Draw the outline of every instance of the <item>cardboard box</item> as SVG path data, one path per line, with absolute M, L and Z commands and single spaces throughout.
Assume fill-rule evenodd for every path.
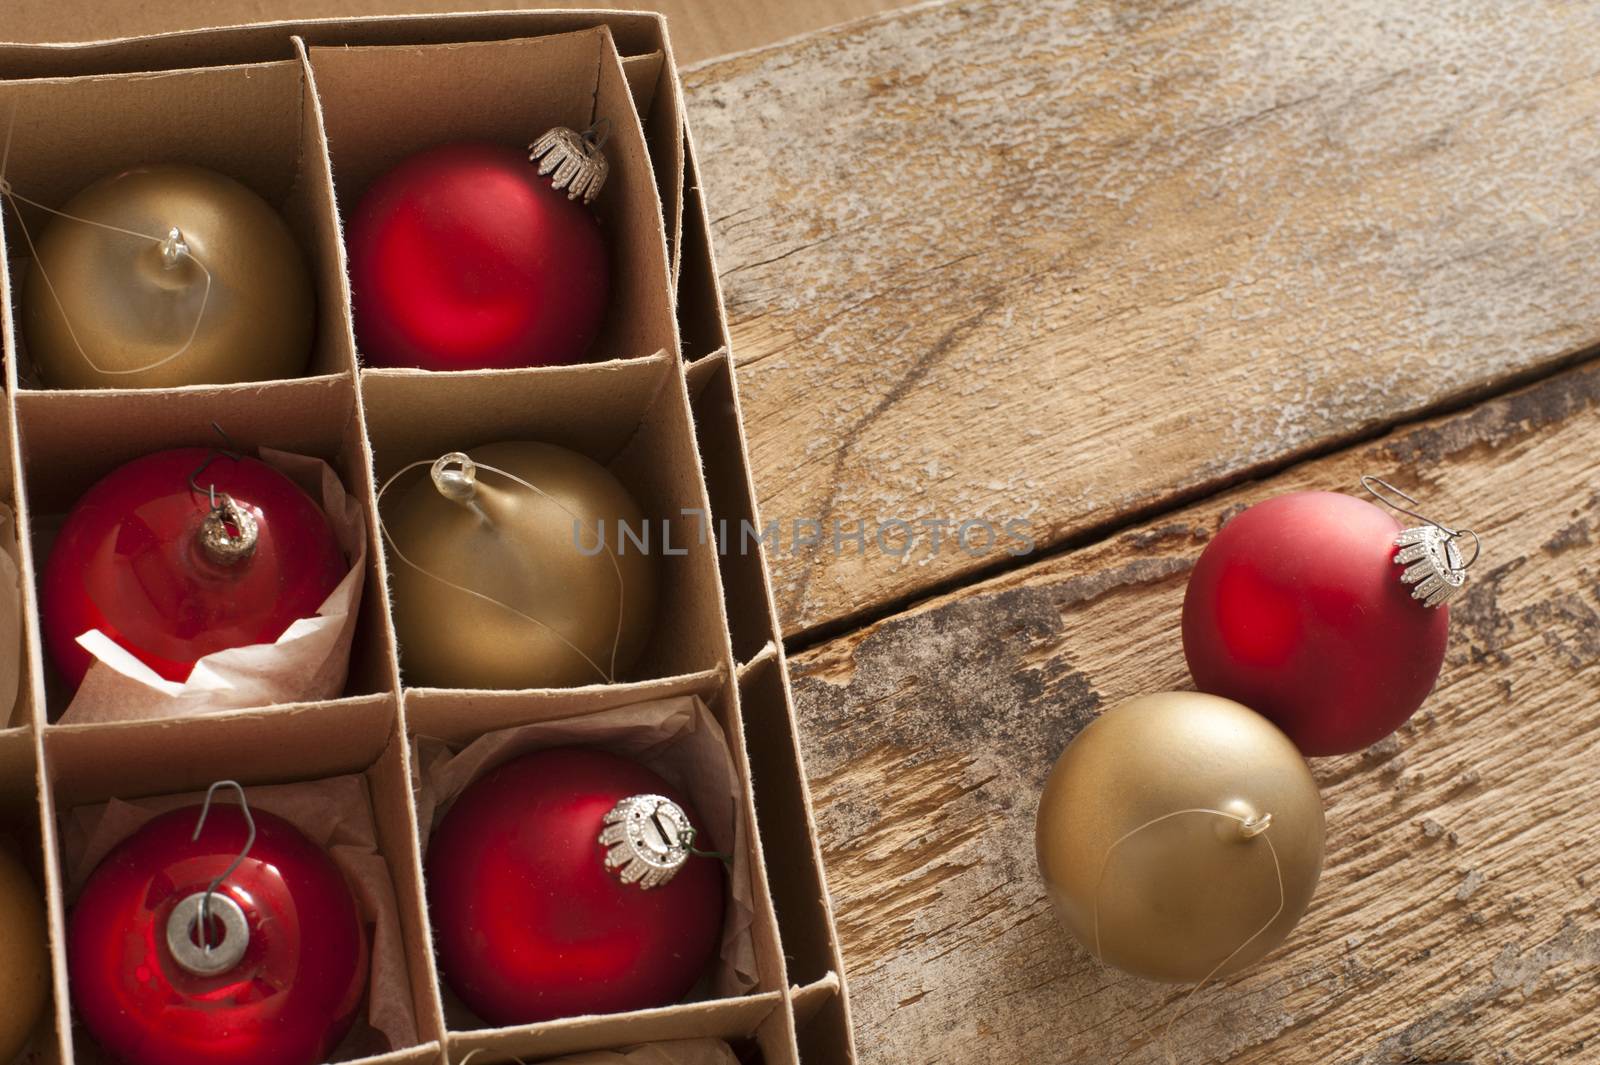
M 365 782 L 378 843 L 396 899 L 415 1040 L 360 1060 L 488 1064 L 707 1037 L 725 1040 L 742 1059 L 776 1065 L 854 1061 L 842 968 L 800 757 L 770 581 L 759 541 L 740 551 L 742 523 L 758 528 L 724 314 L 668 30 L 658 15 L 573 11 L 347 19 L 246 25 L 73 45 L 0 44 L 0 124 L 16 110 L 6 175 L 19 191 L 52 207 L 116 167 L 157 159 L 200 162 L 244 180 L 282 211 L 308 253 L 319 295 L 319 340 L 307 378 L 224 387 L 66 392 L 39 387 L 14 321 L 26 249 L 15 215 L 0 222 L 0 327 L 6 361 L 6 402 L 0 410 L 0 493 L 17 508 L 25 645 L 18 708 L 0 735 L 0 818 L 24 844 L 48 894 L 55 1014 L 36 1036 L 29 1061 L 100 1062 L 104 1057 L 73 1019 L 63 953 L 68 887 L 61 840 L 76 810 L 107 800 L 182 794 L 229 776 L 251 787 L 355 776 Z M 757 982 L 749 992 L 631 1013 L 492 1030 L 472 1026 L 444 1004 L 426 913 L 412 743 L 420 736 L 460 746 L 486 733 L 687 694 L 703 699 L 728 739 L 746 824 Z M 366 589 L 346 691 L 331 701 L 109 724 L 51 725 L 64 698 L 39 647 L 36 576 L 56 520 L 90 482 L 129 458 L 160 447 L 210 444 L 216 419 L 240 447 L 268 446 L 320 456 L 365 506 L 370 535 Z M 522 692 L 408 688 L 387 607 L 387 562 L 378 533 L 376 487 L 414 460 L 511 436 L 547 440 L 583 451 L 609 467 L 688 550 L 664 567 L 663 615 L 638 667 L 620 683 Z M 553 123 L 582 128 L 601 114 L 612 121 L 611 179 L 597 206 L 614 248 L 614 309 L 587 365 L 446 375 L 363 368 L 350 320 L 341 219 L 369 181 L 407 153 L 446 138 L 484 137 L 518 145 Z M 724 528 L 726 552 L 701 532 Z

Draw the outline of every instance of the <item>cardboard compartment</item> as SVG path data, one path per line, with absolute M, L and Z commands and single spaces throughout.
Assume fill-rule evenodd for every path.
M 684 154 L 683 223 L 676 261 L 677 267 L 675 275 L 680 336 L 685 358 L 695 360 L 729 348 L 730 343 L 720 283 L 713 252 L 710 228 L 693 153 L 686 135 L 681 149 Z
M 722 665 L 725 647 L 714 551 L 702 533 L 699 517 L 706 509 L 680 378 L 673 357 L 661 352 L 650 358 L 590 366 L 432 375 L 391 371 L 362 371 L 363 404 L 375 463 L 375 481 L 380 487 L 410 464 L 500 440 L 537 440 L 573 449 L 604 465 L 629 489 L 649 522 L 659 578 L 656 626 L 637 665 L 618 681 L 650 680 L 699 672 Z M 427 471 L 419 468 L 404 475 L 389 491 L 400 491 Z M 387 570 L 403 564 L 385 544 Z M 425 705 L 434 695 L 408 700 L 408 705 Z M 405 650 L 400 648 L 400 664 L 404 680 Z
M 16 728 L 0 732 L 0 849 L 6 850 L 23 865 L 39 892 L 48 919 L 50 889 L 45 868 L 34 734 L 29 729 Z M 53 961 L 46 977 L 51 983 L 42 1015 L 18 1060 L 33 1065 L 53 1065 L 61 1059 L 56 1033 Z M 52 959 L 58 949 L 52 942 L 51 949 Z
M 358 867 L 364 886 L 356 892 L 370 923 L 381 907 L 366 900 L 392 898 L 393 915 L 378 924 L 372 947 L 373 976 L 386 972 L 381 1006 L 371 987 L 354 1031 L 332 1060 L 435 1062 L 439 1054 L 440 1023 L 426 944 L 405 747 L 397 732 L 398 702 L 390 695 L 265 711 L 250 711 L 179 721 L 133 722 L 58 728 L 44 734 L 44 763 L 54 817 L 45 824 L 45 854 L 59 885 L 52 898 L 52 923 L 61 944 L 75 889 L 92 869 L 109 837 L 96 835 L 105 802 L 116 800 L 168 808 L 199 800 L 210 783 L 230 778 L 245 786 L 253 808 L 288 812 L 314 792 L 335 818 L 349 818 L 349 825 L 370 825 L 376 854 L 343 865 L 348 877 Z M 63 1034 L 66 1061 L 97 1065 L 108 1059 L 75 1020 Z M 66 963 L 58 949 L 55 961 L 59 1010 L 68 1008 Z M 334 840 L 343 852 L 354 845 L 355 829 L 338 828 Z M 233 795 L 219 791 L 217 802 L 235 803 Z M 305 822 L 311 815 L 300 813 L 301 829 L 317 835 Z
M 168 447 L 222 445 L 216 426 L 222 427 L 233 447 L 253 455 L 260 446 L 323 458 L 334 468 L 349 493 L 363 503 L 367 526 L 367 574 L 352 650 L 346 695 L 359 695 L 393 690 L 394 664 L 379 584 L 375 577 L 376 553 L 368 467 L 357 417 L 353 375 L 266 384 L 253 389 L 21 392 L 15 400 L 23 486 L 28 517 L 33 584 L 48 555 L 53 537 L 71 506 L 96 480 L 132 459 Z M 39 721 L 55 718 L 70 700 L 47 660 L 40 665 L 45 688 L 34 697 Z
M 336 224 L 321 135 L 310 106 L 309 81 L 299 60 L 150 73 L 0 82 L 0 121 L 13 123 L 4 176 L 18 194 L 56 210 L 93 181 L 135 165 L 165 162 L 205 166 L 230 176 L 258 193 L 285 217 L 309 266 L 317 301 L 316 336 L 308 376 L 347 374 L 353 367 Z M 29 235 L 36 240 L 48 221 L 80 226 L 13 199 L 4 212 L 10 301 L 20 301 L 30 255 Z M 10 387 L 42 388 L 29 361 L 18 316 L 5 337 Z
M 745 464 L 737 398 L 731 373 L 731 360 L 726 352 L 719 352 L 687 367 L 687 379 L 711 510 L 711 527 L 721 572 L 735 661 L 745 662 L 776 638 L 771 603 L 766 590 L 761 527 L 756 520 L 754 493 Z
M 601 221 L 611 256 L 611 292 L 607 319 L 588 356 L 591 361 L 639 357 L 678 349 L 666 253 L 661 202 L 627 76 L 607 28 L 546 37 L 419 47 L 310 48 L 310 62 L 328 141 L 339 206 L 346 220 L 372 182 L 410 155 L 445 142 L 486 140 L 523 149 L 550 127 L 565 126 L 581 132 L 602 118 L 611 124 L 605 147 L 611 174 L 593 207 Z
M 413 789 L 424 855 L 434 827 L 466 785 L 500 764 L 536 750 L 570 746 L 595 747 L 642 761 L 663 776 L 695 805 L 703 818 L 723 802 L 724 786 L 734 793 L 737 833 L 732 823 L 702 822 L 710 849 L 738 854 L 730 871 L 730 922 L 723 957 L 738 964 L 716 963 L 684 1003 L 620 1014 L 566 1018 L 506 1028 L 489 1028 L 459 1001 L 441 977 L 440 985 L 452 1053 L 479 1048 L 517 1057 L 598 1049 L 667 1037 L 639 1034 L 661 1030 L 717 1037 L 753 1035 L 772 1008 L 770 996 L 783 986 L 775 920 L 761 877 L 749 784 L 726 731 L 725 678 L 706 691 L 619 705 L 594 704 L 561 719 L 551 719 L 537 703 L 527 708 L 515 699 L 501 700 L 470 729 L 440 716 L 434 734 L 411 725 Z M 746 919 L 734 920 L 733 895 L 742 899 Z M 707 768 L 718 756 L 724 761 L 723 778 Z M 741 984 L 734 974 L 744 972 L 755 985 Z
M 19 534 L 21 523 L 16 495 L 11 405 L 0 406 L 0 506 L 10 511 L 10 518 L 0 517 L 0 591 L 0 652 L 6 657 L 0 664 L 0 730 L 10 728 L 23 729 L 33 724 L 33 686 L 31 649 L 35 641 L 26 574 Z
M 854 1062 L 855 1055 L 840 956 L 793 719 L 782 657 L 775 643 L 768 653 L 758 656 L 739 676 L 740 701 L 746 718 L 752 781 L 762 813 L 763 850 L 791 982 L 799 988 L 794 1006 L 801 1061 L 833 1064 Z

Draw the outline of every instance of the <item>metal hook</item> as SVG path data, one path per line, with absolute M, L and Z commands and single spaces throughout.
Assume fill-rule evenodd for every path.
M 244 457 L 219 423 L 213 420 L 211 424 L 213 429 L 221 438 L 225 446 L 220 448 L 214 447 L 209 451 L 205 460 L 190 474 L 188 482 L 192 492 L 196 494 L 207 494 L 212 511 L 218 509 L 215 486 L 211 484 L 204 493 L 198 483 L 198 478 L 219 455 L 236 462 Z
M 1454 540 L 1469 535 L 1474 543 L 1474 554 L 1460 565 L 1461 570 L 1469 569 L 1481 554 L 1481 540 L 1474 530 L 1468 528 L 1456 529 L 1392 500 L 1373 486 L 1380 486 L 1387 491 L 1416 506 L 1422 505 L 1416 498 L 1384 479 L 1363 474 L 1360 478 L 1361 486 L 1384 505 L 1439 529 Z
M 593 151 L 599 151 L 608 140 L 612 132 L 612 124 L 609 118 L 603 116 L 596 119 L 582 135 L 582 139 L 588 143 Z
M 215 793 L 219 788 L 230 787 L 237 792 L 241 811 L 248 827 L 247 839 L 241 852 L 225 870 L 210 882 L 201 900 L 198 919 L 199 932 L 202 948 L 210 950 L 210 899 L 225 879 L 237 870 L 250 853 L 256 839 L 256 826 L 242 786 L 234 780 L 224 780 L 213 783 L 208 790 L 191 841 L 198 841 L 211 807 Z

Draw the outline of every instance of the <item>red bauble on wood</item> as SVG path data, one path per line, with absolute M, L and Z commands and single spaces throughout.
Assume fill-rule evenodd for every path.
M 55 542 L 42 576 L 41 607 L 45 642 L 55 664 L 73 690 L 81 683 L 93 657 L 75 641 L 83 633 L 98 629 L 168 680 L 185 681 L 199 657 L 228 648 L 276 641 L 295 620 L 313 615 L 349 569 L 327 518 L 312 499 L 287 476 L 255 458 L 231 456 L 202 448 L 182 448 L 155 453 L 125 464 L 94 485 L 72 509 Z
M 666 882 L 646 888 L 607 866 L 608 846 L 600 841 L 610 814 L 632 796 L 666 800 L 696 827 L 702 824 L 694 810 L 651 770 L 620 756 L 588 748 L 556 748 L 528 754 L 497 767 L 463 791 L 433 834 L 427 857 L 428 897 L 441 970 L 448 984 L 468 1007 L 492 1025 L 510 1025 L 592 1013 L 606 1013 L 669 1005 L 686 996 L 717 952 L 724 907 L 724 869 L 715 858 L 679 854 L 682 864 Z M 649 822 L 648 815 L 635 824 L 659 842 L 661 828 Z
M 435 147 L 407 159 L 373 183 L 349 221 L 348 246 L 357 342 L 363 359 L 374 366 L 453 370 L 496 369 L 573 363 L 583 358 L 600 329 L 609 296 L 609 265 L 599 223 L 587 206 L 555 188 L 523 151 L 491 143 L 456 143 Z
M 69 918 L 67 958 L 73 1003 L 86 1028 L 114 1059 L 128 1065 L 318 1065 L 349 1031 L 365 992 L 368 970 L 367 934 L 349 887 L 329 856 L 285 820 L 263 812 L 254 813 L 258 833 L 246 859 L 225 877 L 208 902 L 213 935 L 209 957 L 199 958 L 193 913 L 211 881 L 225 872 L 245 846 L 248 828 L 237 807 L 212 807 L 197 841 L 192 839 L 201 809 L 197 806 L 158 816 L 111 851 L 89 877 Z M 188 931 L 191 950 L 170 948 L 170 938 Z
M 1187 584 L 1182 623 L 1185 656 L 1198 689 L 1238 701 L 1275 721 L 1308 756 L 1357 751 L 1387 736 L 1418 709 L 1433 686 L 1443 662 L 1448 632 L 1448 607 L 1429 608 L 1413 597 L 1395 562 L 1398 521 L 1372 503 L 1335 492 L 1305 492 L 1280 496 L 1255 505 L 1229 521 L 1203 552 Z

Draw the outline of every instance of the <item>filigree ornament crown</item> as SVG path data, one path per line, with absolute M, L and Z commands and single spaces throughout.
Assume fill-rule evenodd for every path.
M 582 134 L 566 127 L 557 127 L 550 129 L 529 146 L 529 161 L 536 164 L 539 175 L 550 176 L 553 188 L 566 191 L 569 199 L 581 199 L 586 204 L 593 203 L 609 175 L 609 162 L 601 149 L 610 126 L 598 123 Z
M 1397 536 L 1394 542 L 1399 549 L 1394 555 L 1394 563 L 1403 566 L 1401 581 L 1412 586 L 1411 595 L 1429 607 L 1439 607 L 1454 599 L 1461 591 L 1467 577 L 1461 554 L 1454 537 L 1435 525 L 1425 525 L 1406 529 Z
M 647 890 L 669 882 L 690 856 L 695 830 L 682 808 L 663 796 L 646 794 L 622 799 L 604 818 L 605 827 L 599 837 L 599 843 L 607 849 L 603 860 L 607 869 L 618 873 L 623 884 L 636 884 Z

